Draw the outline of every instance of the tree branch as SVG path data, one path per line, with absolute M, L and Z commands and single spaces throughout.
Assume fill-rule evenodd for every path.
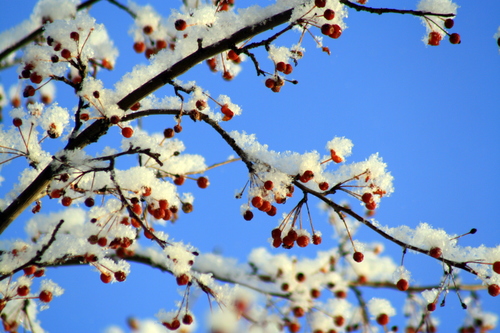
M 437 13 L 421 11 L 413 10 L 407 10 L 387 8 L 379 8 L 369 7 L 354 3 L 348 0 L 339 0 L 339 2 L 345 5 L 358 11 L 363 11 L 375 14 L 380 14 L 378 15 L 389 13 L 403 14 L 407 14 L 417 16 L 431 16 L 450 17 L 454 17 L 457 15 L 450 13 Z

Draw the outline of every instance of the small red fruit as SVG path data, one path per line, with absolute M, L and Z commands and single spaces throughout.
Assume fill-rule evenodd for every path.
M 316 234 L 314 234 L 312 238 L 313 242 L 314 245 L 318 245 L 321 244 L 322 240 L 322 237 L 320 235 Z
M 179 175 L 174 178 L 174 183 L 179 186 L 183 185 L 185 181 L 185 177 L 183 175 Z
M 376 209 L 377 204 L 373 201 L 371 201 L 367 203 L 366 202 L 365 206 L 368 210 L 372 211 Z
M 409 284 L 407 280 L 405 279 L 399 279 L 396 285 L 397 287 L 400 291 L 404 291 L 408 290 L 409 286 Z
M 264 183 L 264 188 L 267 190 L 272 190 L 274 186 L 273 182 L 270 180 L 266 181 Z
M 237 61 L 239 58 L 238 54 L 233 50 L 229 50 L 227 56 L 227 58 L 233 61 Z
M 13 119 L 13 124 L 15 127 L 19 127 L 22 126 L 23 122 L 21 118 L 17 118 L 17 117 Z
M 177 277 L 176 276 L 176 281 L 179 286 L 186 285 L 189 283 L 190 279 L 190 278 L 187 274 L 183 274 Z
M 98 238 L 97 244 L 102 247 L 105 247 L 107 244 L 107 238 L 105 237 L 102 237 Z
M 364 193 L 361 198 L 361 199 L 365 204 L 371 202 L 373 199 L 373 194 L 371 193 Z
M 209 178 L 204 177 L 200 177 L 197 179 L 197 183 L 198 187 L 202 188 L 203 189 L 207 188 L 210 183 L 208 179 Z
M 172 138 L 175 134 L 174 130 L 172 128 L 168 128 L 164 130 L 164 137 L 167 138 Z
M 260 208 L 262 206 L 263 202 L 262 198 L 260 196 L 257 196 L 253 197 L 251 201 L 252 205 L 256 208 Z
M 74 40 L 75 41 L 79 41 L 79 37 L 80 37 L 78 32 L 74 31 L 73 30 L 70 34 L 70 38 Z
M 66 59 L 70 59 L 71 57 L 71 52 L 67 49 L 63 49 L 61 52 L 61 56 Z
M 325 7 L 326 5 L 326 0 L 315 0 L 315 6 L 321 8 Z
M 253 215 L 254 216 L 252 211 L 248 210 L 247 209 L 243 215 L 244 219 L 247 221 L 249 221 L 253 219 Z
M 27 267 L 26 267 L 23 269 L 24 275 L 28 276 L 34 274 L 37 269 L 37 267 L 32 265 Z
M 310 170 L 306 170 L 300 177 L 300 181 L 304 183 L 306 183 L 312 179 L 313 177 L 314 179 L 314 173 Z
M 173 129 L 175 133 L 179 133 L 182 132 L 182 128 L 183 129 L 181 125 L 180 124 L 176 124 L 173 128 Z
M 453 28 L 454 24 L 454 20 L 450 18 L 449 18 L 445 20 L 444 25 L 447 29 L 449 29 Z
M 488 286 L 488 292 L 491 296 L 495 297 L 499 295 L 500 293 L 500 286 L 497 284 L 492 284 Z
M 207 106 L 207 102 L 204 100 L 197 100 L 195 105 L 198 110 L 202 110 L 206 108 Z
M 435 311 L 436 307 L 436 303 L 434 302 L 432 303 L 428 303 L 427 306 L 427 310 L 430 312 Z
M 115 124 L 115 125 L 119 123 L 121 119 L 119 116 L 115 115 L 114 115 L 110 117 L 110 122 L 111 124 Z M 97 96 L 96 98 L 98 98 Z
M 324 12 L 324 18 L 327 20 L 333 20 L 335 16 L 335 12 L 331 9 L 326 9 Z
M 334 39 L 336 39 L 340 37 L 342 33 L 342 29 L 338 24 L 334 24 L 333 26 L 332 24 L 333 32 L 328 36 Z
M 34 273 L 33 275 L 38 278 L 44 276 L 45 272 L 45 271 L 42 267 L 41 269 L 37 269 Z
M 118 271 L 114 273 L 115 280 L 116 279 L 118 282 L 122 282 L 126 280 L 126 274 L 122 271 Z
M 132 205 L 132 210 L 135 214 L 140 215 L 142 212 L 142 206 L 139 204 L 137 203 Z
M 37 84 L 41 83 L 43 79 L 42 76 L 38 75 L 36 72 L 32 72 L 34 73 L 31 73 L 30 78 L 31 82 L 35 84 Z
M 343 326 L 345 322 L 345 318 L 343 316 L 339 315 L 334 317 L 334 322 L 336 326 Z
M 500 274 L 500 261 L 497 261 L 493 263 L 492 268 L 493 266 L 493 271 L 498 274 Z
M 128 138 L 132 137 L 134 131 L 133 130 L 131 127 L 123 127 L 121 133 L 122 131 L 122 136 L 126 137 L 124 138 Z
M 153 235 L 154 229 L 155 228 L 150 227 L 149 229 L 145 229 L 144 232 L 144 236 L 148 239 L 153 239 L 154 237 L 154 233 Z
M 318 184 L 320 190 L 325 191 L 329 189 L 329 184 L 326 182 L 322 182 Z
M 140 102 L 137 102 L 133 104 L 130 108 L 130 110 L 135 111 L 139 110 L 139 109 L 141 106 Z
M 149 26 L 151 25 L 147 25 L 143 27 L 143 32 L 147 35 L 151 34 L 153 31 L 153 27 Z
M 355 252 L 354 252 L 353 256 L 353 260 L 359 263 L 363 261 L 364 260 L 364 256 L 362 252 L 357 252 L 359 251 Z
M 106 284 L 111 282 L 112 280 L 112 276 L 109 274 L 105 273 L 101 273 L 100 276 L 101 281 Z
M 85 206 L 89 207 L 93 207 L 95 203 L 94 199 L 89 197 L 90 198 L 86 198 L 84 202 Z
M 80 120 L 84 121 L 88 121 L 90 118 L 89 114 L 87 113 L 81 113 L 80 116 Z
M 297 238 L 297 245 L 300 247 L 305 247 L 309 244 L 310 240 L 310 238 L 306 235 L 302 235 Z
M 28 295 L 30 291 L 30 288 L 28 286 L 24 285 L 19 285 L 17 289 L 17 295 L 22 297 Z
M 41 301 L 45 303 L 49 303 L 52 299 L 53 296 L 51 291 L 46 290 L 42 290 L 39 295 L 40 302 Z
M 30 85 L 27 85 L 24 90 L 23 93 L 23 97 L 25 98 L 29 97 L 34 96 L 34 95 L 36 91 L 34 87 Z
M 66 196 L 62 198 L 61 202 L 63 206 L 67 207 L 71 205 L 72 203 L 72 198 L 67 196 Z
M 133 47 L 136 53 L 143 53 L 146 49 L 145 43 L 143 42 L 135 42 L 133 45 Z
M 189 314 L 185 314 L 182 319 L 182 323 L 186 325 L 188 325 L 192 324 L 194 320 L 193 321 L 193 317 Z
M 276 84 L 276 83 L 273 79 L 269 78 L 265 80 L 265 86 L 270 89 L 274 88 Z
M 380 325 L 384 326 L 388 324 L 389 322 L 389 316 L 387 314 L 383 313 L 384 314 L 380 314 L 376 319 L 377 323 Z
M 271 217 L 276 215 L 277 211 L 277 208 L 273 205 L 271 205 L 271 208 L 266 212 L 270 217 L 271 215 Z
M 428 44 L 429 45 L 435 46 L 439 45 L 442 38 L 440 34 L 438 32 L 434 31 L 433 31 L 429 33 Z
M 180 19 L 176 21 L 175 21 L 174 25 L 176 30 L 181 31 L 185 30 L 187 26 L 187 22 L 181 19 Z
M 455 44 L 459 44 L 461 42 L 460 35 L 457 33 L 452 33 L 449 38 L 450 43 Z
M 436 258 L 441 258 L 442 256 L 442 250 L 438 247 L 434 247 L 430 249 L 429 254 L 431 257 Z
M 293 315 L 298 318 L 301 317 L 303 317 L 305 313 L 304 309 L 301 307 L 300 307 L 296 306 L 298 307 L 293 308 Z
M 276 228 L 272 230 L 271 235 L 273 239 L 280 239 L 281 237 L 281 233 L 282 233 L 281 229 L 277 228 Z

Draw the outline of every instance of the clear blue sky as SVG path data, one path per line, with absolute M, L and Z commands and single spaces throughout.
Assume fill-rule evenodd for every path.
M 301 152 L 324 149 L 325 143 L 335 136 L 345 136 L 353 141 L 354 149 L 349 161 L 360 161 L 379 151 L 395 179 L 395 193 L 383 201 L 375 217 L 382 224 L 393 226 L 405 224 L 413 227 L 423 221 L 457 234 L 464 233 L 474 226 L 478 232 L 461 240 L 460 244 L 496 246 L 499 242 L 498 199 L 500 160 L 500 54 L 493 36 L 500 25 L 500 2 L 493 0 L 477 2 L 461 0 L 453 31 L 461 33 L 462 43 L 454 46 L 444 40 L 439 48 L 426 46 L 421 40 L 425 30 L 418 18 L 394 14 L 378 15 L 349 11 L 348 28 L 338 40 L 325 40 L 333 55 L 328 56 L 315 47 L 311 39 L 306 37 L 306 55 L 291 76 L 301 82 L 295 86 L 287 84 L 278 95 L 265 88 L 250 62 L 245 63 L 239 76 L 228 84 L 201 64 L 180 79 L 195 80 L 214 95 L 225 94 L 243 108 L 243 115 L 223 125 L 228 130 L 241 130 L 256 134 L 259 140 L 277 151 L 291 150 Z M 66 289 L 66 293 L 52 302 L 50 309 L 39 314 L 44 328 L 52 332 L 100 332 L 113 323 L 122 325 L 130 314 L 144 319 L 152 316 L 161 308 L 171 310 L 179 299 L 172 276 L 134 265 L 129 279 L 124 284 L 102 285 L 97 274 L 87 267 L 49 270 L 48 276 Z M 203 252 L 217 251 L 244 261 L 251 247 L 268 246 L 267 237 L 278 220 L 259 214 L 249 223 L 239 216 L 240 201 L 233 200 L 234 191 L 244 186 L 247 174 L 243 164 L 235 164 L 208 172 L 212 185 L 206 190 L 199 190 L 192 184 L 187 185 L 196 196 L 195 211 L 166 229 L 176 239 L 192 243 Z M 127 32 L 132 22 L 128 15 L 105 2 L 95 4 L 91 11 L 99 23 L 103 23 L 120 51 L 115 71 L 101 77 L 108 89 L 138 62 L 146 63 L 144 56 L 135 54 Z M 233 153 L 217 135 L 200 123 L 183 122 L 184 130 L 179 136 L 187 146 L 187 152 L 203 154 L 209 164 L 220 162 Z M 0 2 L 0 27 L 2 31 L 28 18 L 34 1 Z M 412 267 L 413 278 L 418 282 L 430 283 L 439 281 L 442 271 L 437 263 L 423 256 L 410 256 L 404 261 Z M 443 333 L 457 327 L 456 319 L 464 313 L 454 295 L 449 294 L 445 308 L 438 310 Z M 325 250 L 335 245 L 329 235 L 325 216 L 314 212 L 315 227 L 323 231 L 324 241 L 320 247 L 292 251 L 297 255 L 312 255 L 312 249 Z M 144 120 L 144 126 L 152 131 L 160 131 L 174 124 L 172 118 L 152 118 Z M 23 221 L 27 215 L 10 227 L 1 239 L 23 237 Z M 1 195 L 9 190 L 15 177 L 12 169 L 4 168 L 1 175 L 8 179 L 0 188 Z M 1 71 L 0 81 L 7 88 L 16 81 L 12 71 Z M 57 99 L 65 106 L 75 106 L 75 98 L 59 90 Z M 482 293 L 486 310 L 498 310 L 498 300 Z M 369 230 L 364 229 L 357 235 L 361 241 L 382 240 Z M 170 10 L 164 1 L 150 1 L 162 15 L 167 16 Z M 290 32 L 277 45 L 290 45 L 296 43 L 298 35 Z M 386 242 L 386 247 L 398 263 L 400 248 Z M 391 7 L 395 2 L 371 0 L 368 5 L 376 7 Z M 117 131 L 111 130 L 107 144 L 119 144 Z M 397 2 L 398 8 L 415 8 L 417 1 Z M 260 53 L 261 64 L 271 70 L 271 63 Z M 206 307 L 205 298 L 199 297 L 196 307 Z M 173 93 L 164 87 L 157 92 L 158 96 Z M 237 5 L 244 7 L 253 1 L 236 0 Z M 10 124 L 7 108 L 4 112 L 4 124 Z M 463 273 L 464 282 L 474 282 L 472 278 Z M 402 295 L 394 293 L 396 299 L 403 300 Z

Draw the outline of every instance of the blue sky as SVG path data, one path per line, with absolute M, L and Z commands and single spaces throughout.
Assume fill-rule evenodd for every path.
M 426 31 L 418 18 L 396 14 L 376 15 L 349 11 L 348 28 L 338 40 L 324 40 L 333 54 L 329 56 L 317 49 L 310 38 L 305 39 L 306 55 L 290 76 L 299 81 L 298 85 L 286 85 L 277 95 L 264 87 L 262 77 L 256 77 L 253 65 L 248 61 L 235 81 L 225 82 L 202 63 L 180 79 L 195 80 L 214 95 L 225 94 L 243 108 L 243 115 L 223 125 L 228 130 L 241 130 L 256 134 L 258 139 L 277 151 L 323 151 L 325 144 L 335 136 L 345 136 L 353 141 L 354 149 L 349 161 L 360 161 L 379 151 L 395 179 L 395 193 L 383 201 L 376 215 L 378 222 L 391 226 L 404 224 L 414 227 L 423 221 L 457 235 L 476 227 L 478 232 L 461 240 L 462 245 L 497 246 L 500 233 L 498 217 L 498 197 L 500 161 L 500 93 L 500 53 L 493 37 L 499 25 L 500 2 L 491 0 L 482 2 L 456 1 L 460 6 L 453 30 L 461 34 L 461 45 L 452 45 L 445 40 L 439 47 L 427 47 L 421 40 Z M 41 313 L 39 317 L 47 331 L 99 332 L 112 324 L 124 324 L 126 316 L 151 317 L 161 308 L 171 309 L 179 298 L 172 276 L 135 265 L 126 284 L 103 285 L 95 272 L 87 267 L 49 270 L 49 277 L 66 289 L 66 293 L 54 301 L 49 310 Z M 212 184 L 207 190 L 198 190 L 193 183 L 185 186 L 196 195 L 195 211 L 165 229 L 176 239 L 184 239 L 204 252 L 217 251 L 244 261 L 251 247 L 268 246 L 267 237 L 278 220 L 259 214 L 249 223 L 239 216 L 240 202 L 234 199 L 234 191 L 244 186 L 247 176 L 244 164 L 234 164 L 208 172 Z M 91 12 L 99 23 L 103 23 L 120 51 L 116 69 L 101 77 L 108 89 L 137 63 L 146 63 L 144 56 L 135 54 L 132 49 L 133 40 L 126 34 L 133 21 L 125 14 L 104 1 L 95 5 Z M 209 164 L 220 162 L 233 153 L 214 132 L 202 124 L 183 122 L 184 130 L 179 137 L 187 145 L 187 152 L 203 154 Z M 421 256 L 411 256 L 404 261 L 413 267 L 414 280 L 424 283 L 437 282 L 442 274 L 440 266 L 431 259 Z M 1 4 L 0 27 L 2 31 L 28 18 L 34 1 L 23 1 Z M 462 315 L 460 303 L 450 293 L 446 307 L 438 310 L 444 332 L 458 326 L 446 319 Z M 315 227 L 323 231 L 324 241 L 318 250 L 325 250 L 335 245 L 329 237 L 326 216 L 313 212 Z M 153 132 L 175 124 L 171 118 L 144 119 L 144 126 Z M 26 215 L 10 227 L 1 239 L 23 237 L 23 221 Z M 385 242 L 371 231 L 363 229 L 357 234 L 360 240 Z M 1 71 L 0 81 L 7 88 L 16 81 L 12 71 Z M 298 42 L 299 34 L 290 33 L 278 41 L 278 45 L 290 45 Z M 71 95 L 58 90 L 58 99 L 64 106 L 73 106 L 75 102 Z M 498 309 L 498 300 L 482 293 L 486 310 Z M 166 17 L 171 10 L 161 1 L 150 1 L 159 12 Z M 400 248 L 386 242 L 386 250 L 398 261 Z M 395 2 L 371 0 L 368 4 L 375 7 L 391 7 Z M 118 131 L 111 130 L 107 144 L 119 143 Z M 399 1 L 399 8 L 415 8 L 417 1 Z M 262 65 L 270 70 L 271 64 L 263 53 L 258 54 Z M 0 188 L 0 194 L 8 192 L 13 175 Z M 314 254 L 309 250 L 292 250 L 297 256 Z M 2 176 L 8 179 L 13 171 L 7 167 L 2 170 Z M 200 297 L 195 306 L 206 309 L 205 299 Z M 172 94 L 171 89 L 161 88 L 156 95 Z M 254 2 L 239 0 L 236 5 L 243 7 Z M 3 122 L 11 124 L 6 108 Z M 474 282 L 465 273 L 463 281 Z M 403 300 L 402 296 L 394 292 L 395 299 Z M 351 198 L 354 208 L 358 204 Z

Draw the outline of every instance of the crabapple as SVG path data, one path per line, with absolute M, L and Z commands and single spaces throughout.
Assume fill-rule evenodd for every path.
M 429 255 L 434 258 L 441 258 L 442 256 L 442 252 L 441 248 L 437 247 L 434 247 L 429 250 Z
M 449 29 L 453 28 L 454 24 L 454 20 L 450 18 L 449 18 L 445 20 L 444 25 L 447 29 Z
M 41 301 L 45 303 L 49 303 L 52 300 L 53 296 L 51 291 L 46 290 L 42 290 L 39 295 L 40 302 Z
M 314 234 L 312 238 L 313 243 L 314 245 L 318 245 L 321 244 L 322 240 L 322 237 L 320 235 L 316 234 Z
M 500 261 L 497 261 L 493 263 L 492 268 L 493 266 L 493 271 L 498 274 L 500 274 Z
M 315 6 L 321 8 L 325 7 L 326 5 L 326 0 L 315 0 Z
M 23 285 L 21 285 L 17 287 L 17 295 L 22 297 L 28 295 L 30 291 L 30 290 L 29 286 Z
M 20 127 L 23 123 L 22 119 L 17 117 L 13 119 L 13 125 L 16 127 Z
M 389 322 L 389 316 L 387 314 L 383 313 L 376 318 L 377 323 L 380 325 L 384 326 L 388 324 Z
M 85 206 L 89 207 L 93 207 L 95 203 L 94 199 L 90 197 L 88 198 L 86 198 L 84 202 Z
M 23 91 L 23 97 L 27 98 L 28 97 L 34 96 L 34 95 L 36 91 L 34 87 L 30 85 L 27 85 Z
M 133 45 L 133 49 L 134 49 L 136 53 L 143 53 L 146 49 L 145 43 L 143 42 L 135 42 Z
M 190 279 L 190 278 L 187 274 L 183 274 L 181 275 L 176 277 L 176 281 L 179 286 L 186 285 L 189 283 Z
M 79 37 L 80 37 L 78 32 L 74 31 L 73 30 L 70 34 L 70 38 L 74 40 L 75 41 L 79 41 Z
M 354 252 L 353 256 L 353 260 L 359 263 L 363 261 L 364 260 L 364 256 L 362 252 L 357 251 L 355 252 Z
M 67 49 L 63 49 L 61 52 L 61 56 L 66 59 L 70 59 L 71 57 L 71 52 Z
M 185 177 L 183 175 L 179 175 L 174 178 L 174 184 L 178 185 L 179 186 L 183 185 L 185 181 Z
M 101 281 L 106 284 L 111 282 L 112 280 L 112 276 L 110 274 L 106 273 L 101 273 L 100 276 Z
M 118 271 L 114 273 L 114 275 L 115 279 L 119 282 L 121 282 L 125 281 L 126 277 L 126 276 L 125 272 L 121 271 Z
M 402 279 L 398 280 L 396 285 L 399 290 L 402 291 L 406 291 L 408 289 L 409 285 L 408 281 L 405 279 Z
M 331 9 L 327 9 L 325 10 L 323 15 L 326 20 L 333 20 L 335 16 L 335 12 Z
M 71 205 L 72 203 L 72 198 L 67 196 L 66 196 L 62 198 L 61 202 L 63 206 L 67 207 Z
M 441 36 L 438 32 L 434 31 L 433 31 L 429 33 L 428 45 L 436 46 L 439 45 L 442 37 Z
M 262 206 L 263 202 L 262 198 L 260 196 L 257 196 L 253 197 L 251 201 L 252 205 L 256 208 L 260 208 Z
M 306 235 L 302 235 L 297 238 L 297 245 L 300 247 L 305 247 L 309 244 L 310 240 L 310 238 Z
M 488 292 L 491 296 L 495 297 L 499 295 L 500 293 L 500 286 L 497 284 L 492 284 L 488 286 Z
M 132 136 L 134 132 L 132 128 L 130 127 L 124 127 L 121 132 L 123 137 L 128 138 L 132 137 Z
M 153 31 L 153 27 L 149 25 L 147 25 L 143 27 L 143 32 L 147 35 L 151 34 Z
M 185 30 L 187 26 L 187 24 L 185 20 L 179 19 L 180 20 L 176 20 L 174 24 L 176 30 L 181 31 Z
M 203 189 L 207 188 L 210 183 L 208 179 L 208 178 L 202 176 L 197 179 L 197 183 L 198 187 Z
M 457 33 L 452 33 L 449 38 L 450 43 L 455 44 L 459 44 L 461 42 L 460 35 Z
M 246 210 L 244 214 L 243 215 L 243 216 L 246 221 L 248 221 L 252 220 L 254 215 L 253 214 L 250 210 Z
M 182 319 L 182 323 L 186 325 L 188 325 L 192 324 L 194 320 L 193 321 L 193 317 L 189 314 L 185 314 Z

